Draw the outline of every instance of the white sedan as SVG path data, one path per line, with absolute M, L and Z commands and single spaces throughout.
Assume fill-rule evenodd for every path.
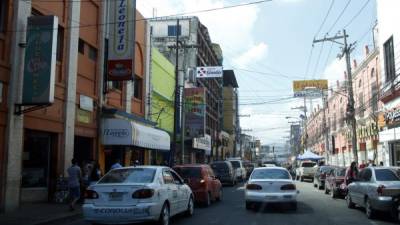
M 258 168 L 255 168 L 250 177 L 245 187 L 245 193 L 246 209 L 250 209 L 257 205 L 269 203 L 286 203 L 290 204 L 291 208 L 295 210 L 297 209 L 297 196 L 299 192 L 296 188 L 296 186 L 293 181 L 290 174 L 287 169 L 280 167 L 262 167 Z
M 185 184 L 178 174 L 170 168 L 158 166 L 138 166 L 136 167 L 128 167 L 111 170 L 97 183 L 89 187 L 85 194 L 85 201 L 83 205 L 83 214 L 85 220 L 92 223 L 109 224 L 123 224 L 136 223 L 150 221 L 157 221 L 163 225 L 169 225 L 170 217 L 177 214 L 185 212 L 188 216 L 192 216 L 194 211 L 194 201 L 192 192 L 189 186 Z

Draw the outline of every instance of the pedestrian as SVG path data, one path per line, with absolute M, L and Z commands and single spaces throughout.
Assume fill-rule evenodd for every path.
M 384 166 L 383 161 L 380 161 L 379 166 L 383 167 Z
M 82 175 L 80 167 L 79 167 L 76 159 L 72 159 L 71 161 L 72 165 L 67 169 L 68 175 L 68 184 L 70 203 L 70 209 L 72 212 L 75 208 L 75 205 L 80 198 L 80 184 L 82 180 Z
M 115 161 L 115 162 L 111 167 L 111 171 L 113 169 L 122 168 L 122 165 L 120 164 L 120 160 L 118 157 Z
M 92 170 L 89 179 L 90 177 L 90 185 L 97 182 L 99 179 L 100 181 L 101 175 L 101 171 L 98 163 L 96 162 L 94 162 L 93 168 Z
M 362 160 L 361 164 L 359 165 L 359 169 L 362 169 L 366 167 L 365 160 Z
M 348 185 L 354 181 L 354 179 L 355 181 L 358 175 L 358 171 L 357 164 L 355 161 L 353 161 L 350 166 L 347 170 L 346 172 L 345 179 L 346 185 Z
M 376 166 L 376 165 L 372 159 L 370 159 L 369 158 L 368 167 L 372 167 L 370 166 L 374 167 Z

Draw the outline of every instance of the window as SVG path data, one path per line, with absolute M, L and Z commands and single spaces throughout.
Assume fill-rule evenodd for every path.
M 6 29 L 6 22 L 7 16 L 6 18 L 7 10 L 7 1 L 1 1 L 0 4 L 0 33 L 4 33 Z
M 178 175 L 174 172 L 173 171 L 169 171 L 171 174 L 174 180 L 174 183 L 178 185 L 184 184 L 183 183 L 183 182 L 181 178 L 178 176 L 180 175 Z
M 167 170 L 163 171 L 163 179 L 165 184 L 172 184 L 174 183 L 174 179 L 170 172 L 171 171 L 165 171 Z
M 369 169 L 365 169 L 364 173 L 362 175 L 362 180 L 365 181 L 370 181 L 372 176 L 372 171 Z
M 376 170 L 375 171 L 376 180 L 378 181 L 398 181 L 400 180 L 399 178 L 393 170 L 389 169 L 378 169 Z
M 81 39 L 79 37 L 78 48 L 79 53 L 84 54 L 85 42 Z
M 133 169 L 123 169 L 113 170 L 106 174 L 106 175 L 98 182 L 102 184 L 113 183 L 149 183 L 153 182 L 156 170 L 155 169 L 147 168 L 135 168 Z
M 135 79 L 133 83 L 134 87 L 134 98 L 138 99 L 142 99 L 142 87 L 143 89 L 142 84 L 143 86 L 142 78 L 138 77 L 139 76 L 135 76 Z
M 57 61 L 61 62 L 63 58 L 63 54 L 64 40 L 64 28 L 60 26 L 58 26 L 57 42 L 57 46 L 56 57 Z
M 201 168 L 199 167 L 177 167 L 173 169 L 179 174 L 179 175 L 185 179 L 192 178 L 200 178 L 202 177 L 201 172 Z
M 394 79 L 395 79 L 395 68 L 394 51 L 393 40 L 393 36 L 387 40 L 384 44 L 384 65 L 385 71 L 386 81 L 390 81 Z
M 122 90 L 123 84 L 123 82 L 121 81 L 112 81 L 111 84 L 112 89 L 115 89 Z
M 378 110 L 378 94 L 377 87 L 376 83 L 372 83 L 371 86 L 371 104 L 372 110 L 373 112 L 377 112 Z
M 289 174 L 286 170 L 278 169 L 257 169 L 259 170 L 254 170 L 251 176 L 251 179 L 290 179 L 290 175 Z
M 178 26 L 174 25 L 169 25 L 168 28 L 168 36 L 176 36 L 176 27 Z M 179 25 L 178 30 L 178 34 L 180 37 L 181 33 L 181 25 Z
M 360 78 L 358 86 L 360 89 L 362 85 L 362 80 Z
M 371 78 L 374 78 L 375 74 L 375 68 L 372 68 L 371 71 Z
M 97 49 L 89 45 L 89 58 L 94 61 L 98 60 L 97 59 Z

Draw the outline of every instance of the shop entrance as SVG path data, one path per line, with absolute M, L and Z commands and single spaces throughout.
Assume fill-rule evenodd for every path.
M 400 142 L 397 142 L 390 144 L 390 146 L 392 153 L 392 165 L 395 166 L 400 166 Z
M 74 143 L 74 153 L 73 157 L 77 160 L 79 165 L 81 165 L 85 163 L 93 161 L 94 157 L 93 152 L 93 138 L 84 137 L 80 136 L 75 136 Z

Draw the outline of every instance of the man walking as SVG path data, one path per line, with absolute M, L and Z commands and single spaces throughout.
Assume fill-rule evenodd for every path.
M 72 165 L 68 168 L 67 173 L 68 171 L 68 180 L 69 196 L 71 201 L 70 204 L 70 210 L 73 211 L 76 203 L 80 198 L 80 184 L 82 177 L 81 170 L 79 166 L 78 167 L 76 158 L 71 160 Z
M 122 165 L 120 163 L 120 159 L 118 158 L 114 161 L 116 162 L 112 165 L 110 169 L 112 170 L 113 169 L 122 168 Z

